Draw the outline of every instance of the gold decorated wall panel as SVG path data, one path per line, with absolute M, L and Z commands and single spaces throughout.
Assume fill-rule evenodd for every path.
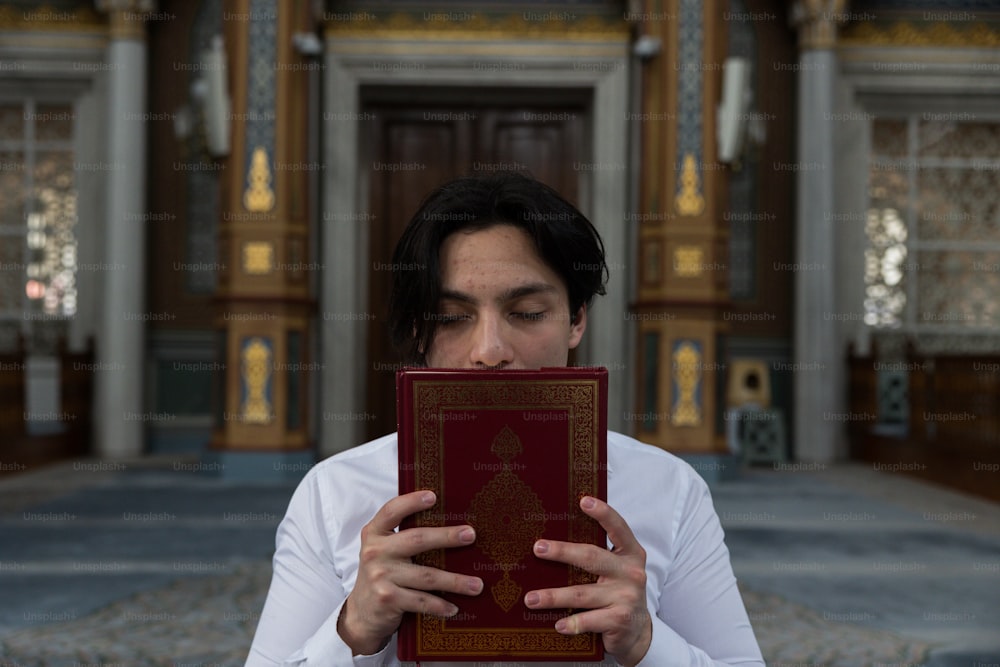
M 720 332 L 719 313 L 728 299 L 728 238 L 726 225 L 721 217 L 728 180 L 728 167 L 717 162 L 715 132 L 725 37 L 721 3 L 715 1 L 673 0 L 645 3 L 643 15 L 650 18 L 637 25 L 640 34 L 658 37 L 663 51 L 644 65 L 642 118 L 651 120 L 642 124 L 641 221 L 639 226 L 637 294 L 632 309 L 639 324 L 637 352 L 639 372 L 635 435 L 671 451 L 706 454 L 721 451 L 721 443 L 715 435 L 717 370 L 722 367 L 717 360 L 716 337 Z

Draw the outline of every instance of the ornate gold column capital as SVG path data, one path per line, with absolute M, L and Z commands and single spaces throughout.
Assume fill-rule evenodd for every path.
M 97 10 L 109 14 L 109 33 L 112 39 L 122 39 L 145 40 L 145 24 L 150 14 L 156 9 L 156 0 L 96 0 Z
M 792 21 L 799 29 L 799 46 L 801 50 L 831 49 L 835 44 L 837 36 L 837 24 L 844 23 L 846 0 L 797 0 L 792 7 Z

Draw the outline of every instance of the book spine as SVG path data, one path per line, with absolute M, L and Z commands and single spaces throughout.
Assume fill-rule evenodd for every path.
M 410 378 L 401 371 L 397 371 L 396 380 L 397 445 L 399 463 L 415 461 L 415 453 L 413 412 L 407 408 L 412 400 L 412 383 Z M 397 658 L 402 661 L 412 661 L 416 656 L 416 634 L 415 619 L 413 613 L 406 613 L 397 632 Z M 412 465 L 397 465 L 398 486 L 399 496 L 415 490 L 415 472 Z M 409 517 L 400 524 L 400 531 L 412 523 Z
M 396 377 L 396 402 L 398 461 L 412 463 L 415 459 L 414 425 L 413 423 L 414 415 L 409 405 L 412 401 L 412 379 L 400 370 Z M 415 490 L 415 474 L 412 466 L 402 465 L 398 467 L 398 488 L 400 496 Z
M 607 445 L 608 423 L 607 413 L 608 387 L 608 373 L 603 368 L 598 377 L 600 402 L 599 403 L 599 458 L 601 469 L 598 477 L 599 497 L 602 501 L 607 502 L 607 466 L 608 460 Z M 600 649 L 603 653 L 603 643 Z

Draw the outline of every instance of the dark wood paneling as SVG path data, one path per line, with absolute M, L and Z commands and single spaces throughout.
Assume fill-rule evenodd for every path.
M 18 349 L 8 352 L 0 352 L 0 442 L 25 433 L 24 414 L 26 410 L 26 349 L 25 340 L 22 334 L 18 340 Z M 11 453 L 6 446 L 0 449 L 0 462 L 10 462 Z
M 794 259 L 795 173 L 788 170 L 775 170 L 774 164 L 790 164 L 796 161 L 796 73 L 790 68 L 776 65 L 797 63 L 798 57 L 796 34 L 785 19 L 788 10 L 784 2 L 777 0 L 744 0 L 746 10 L 762 16 L 775 16 L 774 20 L 751 21 L 756 34 L 758 67 L 755 73 L 754 110 L 765 119 L 766 138 L 760 148 L 750 148 L 758 153 L 755 196 L 758 205 L 752 213 L 762 214 L 767 218 L 755 223 L 755 256 L 756 294 L 753 299 L 733 302 L 730 311 L 738 315 L 730 323 L 729 335 L 743 337 L 791 338 L 794 324 L 792 312 L 794 271 L 774 269 L 775 264 L 788 266 Z M 751 319 L 742 315 L 767 312 L 769 319 Z
M 516 110 L 484 110 L 479 126 L 480 154 L 493 156 L 497 162 L 522 165 L 536 178 L 550 185 L 570 201 L 577 202 L 578 178 L 578 167 L 576 163 L 569 164 L 581 139 L 582 117 L 578 114 L 568 111 L 561 113 L 558 123 L 536 118 L 537 112 L 529 107 Z
M 851 457 L 874 463 L 876 470 L 904 473 L 1000 502 L 1000 487 L 996 483 L 996 473 L 1000 464 L 1000 356 L 919 355 L 911 350 L 905 365 L 908 370 L 910 418 L 907 433 L 892 437 L 876 427 L 873 420 L 853 418 L 877 412 L 877 361 L 874 355 L 860 357 L 848 354 L 849 388 L 848 402 L 851 419 L 847 422 Z
M 148 311 L 173 315 L 173 319 L 150 321 L 151 329 L 209 329 L 212 310 L 212 295 L 192 293 L 187 287 L 185 272 L 175 267 L 190 261 L 186 259 L 188 195 L 187 172 L 176 167 L 187 159 L 187 142 L 176 138 L 172 116 L 189 101 L 190 86 L 199 73 L 190 71 L 191 32 L 202 2 L 183 0 L 161 0 L 157 10 L 173 18 L 148 23 L 149 68 L 148 109 L 153 119 L 147 122 L 147 209 L 151 219 L 145 223 L 147 230 Z
M 84 453 L 90 450 L 92 419 L 94 396 L 95 361 L 94 342 L 91 337 L 85 350 L 78 352 L 69 351 L 64 338 L 59 347 L 60 369 L 60 389 L 62 412 L 67 415 L 66 436 L 69 440 L 67 448 L 69 452 Z
M 88 346 L 83 352 L 69 352 L 65 339 L 60 339 L 57 348 L 60 367 L 60 392 L 61 402 L 59 409 L 60 432 L 43 435 L 29 435 L 27 429 L 25 386 L 26 376 L 26 350 L 23 343 L 18 351 L 0 356 L 0 429 L 0 476 L 34 469 L 57 461 L 84 456 L 90 453 L 93 400 L 93 389 L 95 369 L 93 339 L 88 339 Z

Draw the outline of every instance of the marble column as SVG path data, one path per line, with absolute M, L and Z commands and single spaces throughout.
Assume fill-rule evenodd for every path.
M 799 26 L 800 52 L 798 76 L 798 128 L 796 236 L 794 278 L 794 309 L 795 315 L 793 380 L 794 390 L 794 438 L 792 450 L 797 461 L 826 462 L 837 458 L 842 436 L 842 422 L 830 416 L 841 411 L 844 400 L 844 353 L 834 319 L 828 316 L 836 311 L 835 224 L 827 213 L 837 210 L 834 195 L 835 180 L 833 111 L 837 61 L 834 51 L 837 20 L 843 13 L 844 0 L 804 0 L 794 5 L 793 14 Z
M 101 0 L 97 7 L 109 15 L 110 31 L 107 49 L 107 169 L 105 175 L 106 214 L 104 233 L 104 263 L 116 268 L 103 273 L 102 307 L 97 348 L 97 367 L 103 370 L 95 374 L 96 409 L 94 414 L 96 451 L 101 457 L 117 459 L 139 455 L 143 452 L 146 417 L 143 400 L 144 332 L 148 314 L 145 307 L 145 230 L 143 224 L 146 160 L 145 143 L 146 127 L 142 119 L 146 97 L 146 69 L 145 16 L 154 8 L 152 0 Z

